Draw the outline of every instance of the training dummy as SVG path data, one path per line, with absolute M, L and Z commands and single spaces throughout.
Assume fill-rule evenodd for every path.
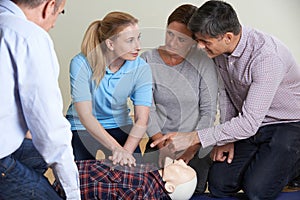
M 86 200 L 91 199 L 148 199 L 154 200 L 157 199 L 162 199 L 183 200 L 191 198 L 195 190 L 197 180 L 195 171 L 182 160 L 173 160 L 166 158 L 164 169 L 159 170 L 155 170 L 156 168 L 149 164 L 138 164 L 137 166 L 133 167 L 114 165 L 108 160 L 84 160 L 76 162 L 79 170 L 80 182 L 81 198 Z M 56 191 L 61 189 L 55 181 Z

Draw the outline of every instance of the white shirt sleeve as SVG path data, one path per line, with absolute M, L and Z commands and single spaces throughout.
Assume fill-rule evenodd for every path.
M 20 100 L 27 125 L 32 134 L 33 143 L 46 161 L 54 171 L 62 185 L 66 193 L 67 199 L 80 199 L 78 170 L 75 164 L 71 143 L 72 134 L 70 130 L 70 125 L 63 115 L 62 110 L 63 106 L 62 99 L 58 83 L 59 66 L 52 42 L 47 33 L 41 37 L 36 36 L 29 38 L 23 42 L 27 43 L 27 48 L 22 50 L 18 55 L 17 66 L 23 66 L 19 70 L 18 84 L 19 90 Z

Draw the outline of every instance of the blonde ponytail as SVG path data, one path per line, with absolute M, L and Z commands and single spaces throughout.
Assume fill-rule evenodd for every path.
M 95 80 L 97 85 L 98 85 L 103 77 L 105 72 L 105 68 L 106 64 L 104 55 L 103 50 L 104 49 L 100 46 L 103 45 L 100 40 L 101 36 L 101 20 L 97 20 L 97 21 L 92 22 L 88 28 L 84 36 L 81 46 L 81 51 L 86 57 L 92 69 L 93 73 L 93 80 Z

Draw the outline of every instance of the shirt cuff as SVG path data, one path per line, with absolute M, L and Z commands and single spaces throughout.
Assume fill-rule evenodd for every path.
M 212 128 L 209 128 L 198 131 L 198 136 L 201 143 L 201 145 L 203 148 L 207 148 L 207 147 L 216 145 L 217 142 L 214 136 L 214 127 L 210 127 Z

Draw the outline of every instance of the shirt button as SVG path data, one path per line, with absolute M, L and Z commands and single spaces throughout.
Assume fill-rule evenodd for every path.
M 234 82 L 231 78 L 230 82 L 233 83 Z
M 5 177 L 5 173 L 1 173 L 1 176 L 4 177 Z

